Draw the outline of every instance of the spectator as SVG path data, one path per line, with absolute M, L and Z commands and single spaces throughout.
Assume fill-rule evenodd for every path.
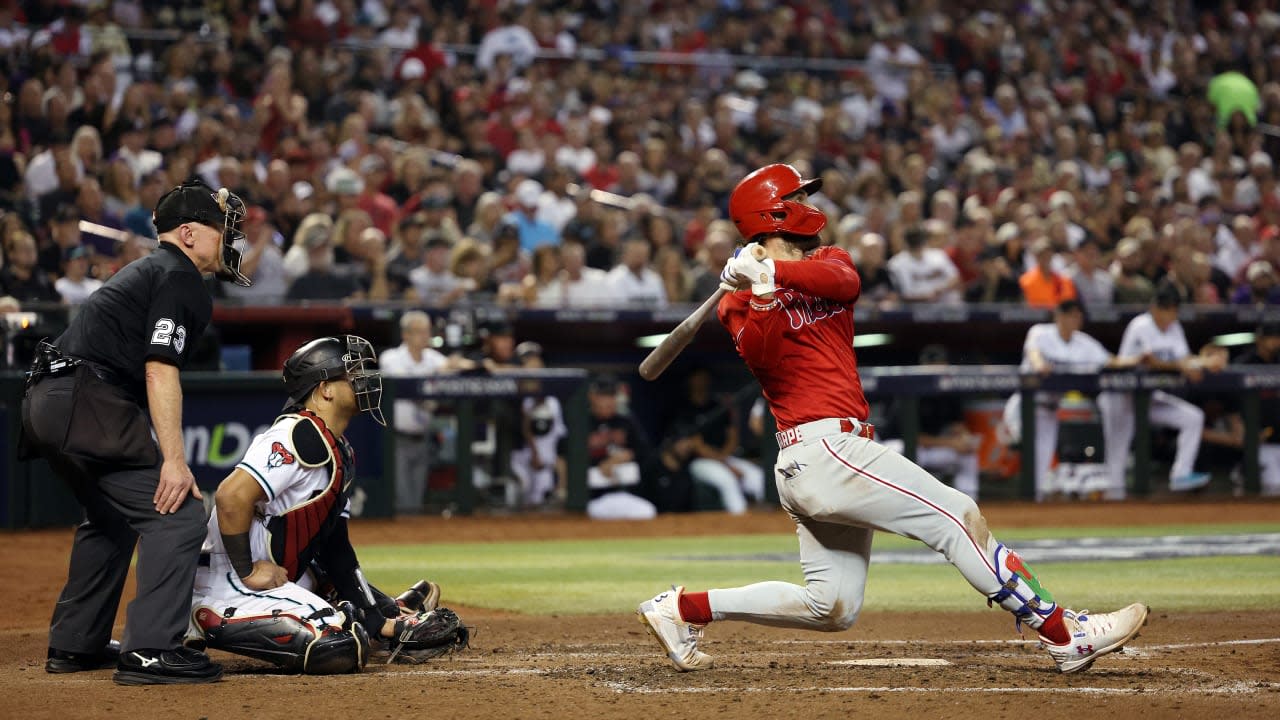
M 890 259 L 887 265 L 902 300 L 909 303 L 920 302 L 936 302 L 946 304 L 956 304 L 961 302 L 959 273 L 954 264 L 943 250 L 927 246 L 927 236 L 921 228 L 914 227 L 907 230 L 904 236 L 905 248 Z
M 1148 302 L 1155 296 L 1155 285 L 1143 272 L 1145 256 L 1141 243 L 1136 238 L 1124 238 L 1117 246 L 1114 262 L 1111 267 L 1111 272 L 1114 282 L 1114 299 L 1117 304 L 1137 304 Z
M 411 284 L 410 277 L 412 270 L 423 263 L 425 251 L 423 242 L 424 222 L 421 214 L 413 213 L 406 216 L 399 221 L 393 243 L 389 249 L 386 271 L 389 295 L 394 298 L 402 297 Z
M 964 301 L 974 303 L 1006 303 L 1021 302 L 1023 298 L 1022 290 L 1001 246 L 993 245 L 983 249 L 979 256 L 980 266 L 980 276 L 966 288 Z
M 586 251 L 581 242 L 567 241 L 562 245 L 560 257 L 563 268 L 559 280 L 564 299 L 564 305 L 568 307 L 587 308 L 609 304 L 615 296 L 612 281 L 608 272 L 586 265 Z
M 35 302 L 56 303 L 62 301 L 48 274 L 37 263 L 37 255 L 36 242 L 30 234 L 19 232 L 10 237 L 4 249 L 5 266 L 0 269 L 0 296 L 11 296 L 23 304 Z
M 347 272 L 337 273 L 334 267 L 334 250 L 321 230 L 309 228 L 302 246 L 307 265 L 306 272 L 292 281 L 286 294 L 286 299 L 292 301 L 308 300 L 337 301 L 355 298 L 361 291 L 355 276 Z
M 54 282 L 54 289 L 68 305 L 77 305 L 83 302 L 94 292 L 102 286 L 102 281 L 88 276 L 89 264 L 89 252 L 87 248 L 79 246 L 66 249 L 60 277 Z
M 1280 304 L 1280 282 L 1274 269 L 1270 263 L 1262 260 L 1256 260 L 1249 264 L 1246 273 L 1246 283 L 1236 289 L 1231 299 L 1232 304 L 1243 305 L 1267 306 Z
M 247 210 L 241 229 L 245 236 L 246 247 L 240 248 L 243 253 L 239 271 L 253 282 L 249 288 L 227 283 L 224 291 L 228 298 L 234 298 L 251 305 L 276 305 L 283 301 L 289 288 L 289 281 L 285 271 L 284 256 L 280 246 L 284 239 L 269 222 L 266 211 L 261 206 L 250 206 Z
M 424 235 L 424 252 L 422 264 L 410 271 L 409 280 L 412 287 L 406 294 L 406 299 L 418 301 L 432 307 L 448 307 L 469 290 L 458 276 L 454 275 L 450 270 L 451 244 L 438 232 L 427 231 Z
M 607 281 L 612 293 L 612 304 L 648 308 L 661 308 L 669 304 L 665 285 L 660 275 L 649 266 L 650 256 L 650 245 L 644 238 L 633 237 L 624 242 L 621 261 L 607 274 Z
M 1054 248 L 1049 238 L 1042 235 L 1032 240 L 1030 250 L 1037 265 L 1021 275 L 1019 282 L 1026 304 L 1033 307 L 1051 308 L 1057 306 L 1061 301 L 1076 298 L 1076 289 L 1070 278 L 1055 272 L 1052 266 L 1055 256 Z
M 1091 238 L 1084 238 L 1074 252 L 1075 262 L 1068 270 L 1067 275 L 1078 295 L 1079 300 L 1087 311 L 1094 312 L 1109 308 L 1113 305 L 1114 291 L 1114 278 L 1100 266 L 1101 252 L 1097 242 Z
M 50 219 L 48 230 L 51 242 L 39 251 L 39 265 L 49 276 L 56 276 L 60 274 L 70 250 L 84 246 L 80 229 L 80 216 L 78 211 L 73 205 L 60 205 Z
M 700 262 L 694 271 L 688 300 L 700 302 L 715 292 L 719 285 L 719 276 L 728 260 L 733 254 L 737 240 L 737 232 L 730 226 L 718 226 L 710 229 L 699 253 Z
M 531 252 L 541 244 L 559 244 L 560 240 L 559 234 L 555 227 L 538 218 L 538 207 L 543 191 L 542 185 L 535 180 L 525 179 L 517 185 L 513 194 L 516 209 L 507 216 L 506 220 L 516 225 L 519 230 L 521 248 L 527 252 Z
M 587 506 L 588 517 L 595 519 L 651 519 L 657 515 L 656 506 L 644 497 L 642 468 L 650 461 L 651 446 L 643 430 L 630 415 L 619 410 L 618 403 L 619 384 L 614 378 L 601 376 L 594 379 L 588 387 L 589 412 L 587 445 L 588 461 L 587 485 L 590 496 Z
M 858 240 L 853 255 L 862 283 L 860 301 L 871 303 L 876 307 L 885 309 L 895 307 L 900 299 L 894 283 L 894 279 L 885 262 L 886 244 L 884 238 L 876 233 L 865 233 Z

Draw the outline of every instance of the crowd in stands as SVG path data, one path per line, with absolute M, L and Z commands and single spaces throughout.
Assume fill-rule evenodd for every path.
M 162 192 L 192 175 L 239 193 L 247 203 L 245 263 L 253 288 L 226 288 L 224 302 L 268 304 L 297 300 L 401 300 L 439 308 L 466 298 L 520 307 L 617 304 L 647 308 L 702 299 L 738 238 L 725 213 L 726 196 L 745 171 L 782 160 L 825 182 L 816 201 L 830 218 L 823 239 L 849 249 L 862 271 L 865 301 L 873 304 L 999 302 L 1049 307 L 1075 296 L 1087 307 L 1147 302 L 1162 279 L 1198 305 L 1280 303 L 1280 199 L 1274 166 L 1280 144 L 1280 15 L 1264 2 L 949 2 L 600 1 L 288 0 L 201 2 L 43 0 L 0 4 L 0 292 L 21 302 L 80 301 L 115 270 L 150 249 L 150 210 Z

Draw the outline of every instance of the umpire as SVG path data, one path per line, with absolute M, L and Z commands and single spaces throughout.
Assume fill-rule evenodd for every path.
M 23 457 L 42 457 L 66 481 L 85 510 L 86 519 L 76 530 L 66 583 L 53 613 L 46 670 L 54 674 L 116 666 L 115 683 L 128 685 L 215 682 L 223 671 L 203 653 L 183 647 L 199 550 L 206 533 L 202 498 L 186 460 L 182 432 L 182 393 L 178 374 L 211 319 L 212 300 L 201 279 L 207 272 L 245 287 L 251 283 L 239 272 L 238 225 L 244 214 L 243 202 L 225 188 L 217 191 L 194 179 L 161 197 L 153 214 L 160 241 L 157 251 L 124 267 L 88 299 L 55 344 L 42 343 L 30 373 L 23 404 Z M 123 644 L 112 643 L 110 635 L 135 545 L 138 549 L 136 599 L 128 606 Z

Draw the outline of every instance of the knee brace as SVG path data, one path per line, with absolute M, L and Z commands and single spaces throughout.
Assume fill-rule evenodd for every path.
M 354 621 L 352 614 L 327 609 L 302 617 L 275 610 L 269 614 L 236 617 L 234 608 L 229 608 L 222 616 L 209 607 L 199 607 L 194 614 L 195 622 L 202 632 L 209 647 L 264 660 L 291 671 L 312 674 L 332 674 L 354 672 L 362 669 L 367 660 L 369 641 L 363 627 Z
M 997 579 L 1001 584 L 1001 589 L 988 597 L 988 605 L 997 604 L 1014 614 L 1018 625 L 1025 623 L 1034 628 L 1039 628 L 1043 622 L 1057 608 L 1053 598 L 1040 584 L 1036 576 L 1017 554 L 1002 544 L 997 544 L 993 559 Z

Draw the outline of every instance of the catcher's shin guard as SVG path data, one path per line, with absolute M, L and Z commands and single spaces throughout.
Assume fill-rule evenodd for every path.
M 221 616 L 212 608 L 200 607 L 194 613 L 195 622 L 203 634 L 209 648 L 218 649 L 270 662 L 287 670 L 312 674 L 335 674 L 359 671 L 367 661 L 369 641 L 363 628 L 350 620 L 353 615 L 329 610 L 302 618 L 276 610 L 268 615 L 236 617 L 234 607 Z M 333 618 L 342 624 L 326 623 L 323 618 Z

